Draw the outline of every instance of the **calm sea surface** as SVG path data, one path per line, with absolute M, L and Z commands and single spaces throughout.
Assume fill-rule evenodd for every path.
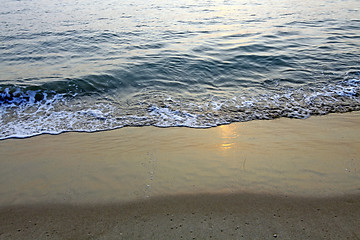
M 0 139 L 12 137 L 25 137 L 43 133 L 58 133 L 66 131 L 95 131 L 130 126 L 162 126 L 208 127 L 234 122 L 283 117 L 306 118 L 313 115 L 360 110 L 360 1 L 356 0 L 202 0 L 181 0 L 177 1 L 141 0 L 118 1 L 114 0 L 2 0 L 0 12 Z

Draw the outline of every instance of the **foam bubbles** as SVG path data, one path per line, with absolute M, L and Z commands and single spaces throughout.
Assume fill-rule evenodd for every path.
M 339 82 L 335 84 L 319 85 L 315 87 L 289 88 L 278 89 L 264 93 L 239 93 L 229 97 L 215 96 L 207 96 L 196 98 L 187 98 L 183 96 L 155 95 L 151 93 L 143 93 L 139 98 L 110 100 L 106 97 L 67 97 L 57 93 L 5 88 L 0 88 L 0 140 L 13 137 L 20 138 L 28 137 L 40 134 L 56 134 L 69 131 L 79 131 L 90 132 L 113 129 L 128 126 L 186 127 L 205 128 L 235 122 L 251 121 L 257 119 L 273 119 L 281 117 L 296 118 L 307 118 L 313 115 L 319 115 L 337 112 L 344 112 L 360 110 L 360 78 L 351 78 Z
M 186 126 L 190 127 L 195 125 L 197 117 L 196 115 L 188 113 L 187 111 L 172 110 L 166 107 L 151 106 L 148 110 L 149 111 L 149 115 L 159 120 L 153 125 L 161 127 L 178 126 Z M 173 124 L 176 123 L 176 125 Z
M 0 105 L 18 105 L 26 103 L 33 104 L 37 102 L 46 101 L 47 99 L 48 94 L 46 92 L 42 92 L 39 90 L 31 90 L 23 91 L 19 88 L 10 88 L 6 87 L 4 88 L 0 87 Z

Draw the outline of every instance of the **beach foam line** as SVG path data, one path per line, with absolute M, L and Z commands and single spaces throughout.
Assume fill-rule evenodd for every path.
M 98 95 L 80 94 L 79 92 L 57 93 L 53 89 L 44 90 L 40 88 L 36 90 L 31 90 L 14 87 L 0 87 L 0 140 L 11 138 L 24 138 L 44 134 L 58 134 L 66 132 L 92 132 L 109 130 L 118 128 L 144 126 L 206 128 L 237 122 L 243 122 L 257 120 L 269 120 L 283 117 L 303 119 L 316 115 L 325 115 L 331 113 L 342 113 L 360 110 L 360 81 L 358 76 L 348 76 L 344 80 L 334 83 L 323 83 L 318 86 L 295 88 L 277 87 L 265 93 L 254 89 L 249 93 L 239 93 L 227 96 L 203 95 L 196 96 L 176 95 L 161 92 L 142 92 L 131 97 Z

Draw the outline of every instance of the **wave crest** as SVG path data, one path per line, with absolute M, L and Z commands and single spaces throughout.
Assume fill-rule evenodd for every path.
M 143 92 L 126 99 L 107 96 L 88 96 L 66 97 L 62 94 L 50 93 L 38 90 L 26 90 L 6 88 L 0 88 L 0 139 L 15 137 L 19 138 L 28 137 L 44 133 L 57 134 L 68 131 L 81 131 L 90 132 L 113 129 L 128 126 L 145 126 L 174 127 L 178 126 L 198 128 L 205 128 L 233 122 L 241 122 L 259 119 L 273 119 L 282 117 L 295 118 L 307 118 L 313 115 L 322 115 L 330 113 L 356 111 L 360 110 L 360 81 L 358 77 L 341 81 L 335 84 L 331 84 L 314 87 L 284 88 L 274 89 L 265 93 L 248 92 L 235 94 L 230 97 L 210 95 L 194 98 L 179 95 L 172 96 L 159 92 Z

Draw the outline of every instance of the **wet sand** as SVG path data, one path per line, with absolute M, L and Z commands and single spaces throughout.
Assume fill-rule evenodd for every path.
M 244 194 L 222 194 L 186 195 L 159 197 L 123 204 L 68 205 L 64 204 L 8 207 L 0 210 L 0 220 L 1 226 L 0 235 L 1 239 L 275 239 L 359 239 L 360 233 L 360 196 L 347 196 L 331 198 L 309 198 L 278 196 L 259 194 Z
M 360 140 L 360 112 L 349 113 L 315 117 L 304 120 L 284 119 L 239 123 L 208 129 L 171 128 L 165 129 L 152 127 L 128 128 L 96 133 L 67 133 L 56 136 L 44 135 L 26 139 L 11 139 L 0 142 L 0 239 L 242 239 L 267 239 L 271 238 L 288 239 L 360 239 Z

